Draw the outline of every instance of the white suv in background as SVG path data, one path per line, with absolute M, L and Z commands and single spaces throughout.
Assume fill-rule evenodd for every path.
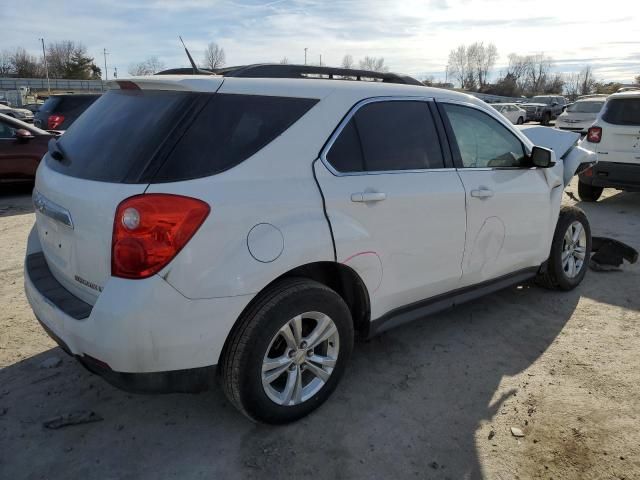
M 640 91 L 636 90 L 613 94 L 609 97 L 597 118 L 591 127 L 581 145 L 585 148 L 597 154 L 598 162 L 593 167 L 583 170 L 579 176 L 578 194 L 583 201 L 597 201 L 605 187 L 610 187 L 625 191 L 640 191 Z
M 292 422 L 317 408 L 333 391 L 347 366 L 355 337 L 365 337 L 533 277 L 548 287 L 568 290 L 578 286 L 586 272 L 591 245 L 589 222 L 579 208 L 560 208 L 563 189 L 581 163 L 593 161 L 593 155 L 575 145 L 578 135 L 540 127 L 517 131 L 503 116 L 473 96 L 421 86 L 413 79 L 396 75 L 313 67 L 259 65 L 226 70 L 224 75 L 163 75 L 118 80 L 56 142 L 39 166 L 34 193 L 36 224 L 29 237 L 25 265 L 25 292 L 37 318 L 55 340 L 89 369 L 122 388 L 135 391 L 194 391 L 208 386 L 215 366 L 230 402 L 250 418 L 271 423 Z M 536 147 L 528 135 L 553 149 Z

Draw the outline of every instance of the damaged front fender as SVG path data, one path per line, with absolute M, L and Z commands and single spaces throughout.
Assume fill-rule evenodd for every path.
M 581 165 L 586 164 L 591 165 L 597 163 L 597 155 L 594 153 L 581 147 L 577 144 L 580 138 L 579 134 L 572 132 L 564 131 L 553 128 L 535 125 L 519 127 L 522 133 L 535 145 L 551 149 L 555 154 L 557 161 L 555 166 L 549 169 L 549 174 L 555 176 L 566 187 L 569 183 L 574 175 L 581 169 Z

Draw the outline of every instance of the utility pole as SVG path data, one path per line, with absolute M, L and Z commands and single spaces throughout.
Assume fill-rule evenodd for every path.
M 43 38 L 40 38 L 41 44 L 42 42 L 43 57 L 46 75 L 48 91 L 49 95 L 51 93 L 49 76 L 48 67 L 46 56 L 45 46 Z
M 105 73 L 105 81 L 108 81 L 108 77 L 107 62 L 107 55 L 109 54 L 106 50 L 106 48 L 103 48 L 104 61 Z
M 118 79 L 116 78 L 118 78 L 117 69 L 117 65 L 114 69 L 114 78 Z
M 306 46 L 304 49 L 304 65 L 307 65 L 307 52 L 308 48 Z
M 319 55 L 319 61 L 321 67 L 322 65 L 322 54 Z

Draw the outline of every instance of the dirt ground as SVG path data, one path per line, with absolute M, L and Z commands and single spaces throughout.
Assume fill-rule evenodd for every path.
M 197 395 L 140 396 L 120 392 L 86 370 L 56 347 L 37 324 L 23 294 L 22 264 L 27 234 L 34 220 L 29 195 L 25 191 L 0 194 L 0 479 L 278 478 L 465 479 L 640 479 L 640 265 L 625 266 L 622 272 L 599 273 L 590 271 L 580 288 L 568 293 L 548 292 L 531 285 L 510 288 L 466 305 L 389 332 L 369 342 L 357 344 L 350 368 L 334 395 L 318 412 L 286 428 L 255 425 L 234 411 L 219 389 Z M 578 204 L 587 211 L 594 233 L 614 237 L 640 249 L 640 195 L 608 190 L 598 204 Z M 44 429 L 43 422 L 54 416 L 80 410 L 93 410 L 105 420 L 56 430 Z M 63 360 L 57 368 L 43 368 L 41 364 L 54 356 Z M 509 428 L 520 427 L 525 437 L 515 438 Z

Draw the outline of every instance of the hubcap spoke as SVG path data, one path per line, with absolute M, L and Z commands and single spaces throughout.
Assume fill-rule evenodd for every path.
M 575 223 L 574 225 L 574 229 L 573 233 L 572 238 L 573 243 L 577 243 L 583 230 L 583 226 L 579 223 Z
M 328 317 L 324 317 L 323 321 L 319 321 L 318 325 L 312 332 L 307 341 L 309 347 L 314 348 L 321 344 L 333 335 L 337 333 L 337 329 L 335 325 Z
M 287 356 L 283 356 L 275 359 L 265 361 L 262 366 L 263 374 L 263 382 L 267 384 L 271 384 L 273 382 L 283 374 L 289 368 L 292 363 L 292 359 Z
M 307 358 L 307 364 L 311 363 L 320 365 L 326 367 L 334 368 L 336 364 L 336 359 L 331 357 L 319 355 L 315 354 Z
M 291 326 L 296 344 L 296 346 L 299 346 L 302 340 L 302 316 L 298 315 L 292 319 L 289 323 Z
M 329 378 L 330 377 L 330 373 L 310 362 L 306 362 L 307 370 L 314 375 L 320 379 L 324 382 L 326 382 Z
M 296 366 L 296 368 L 292 370 L 289 370 L 286 384 L 282 393 L 282 405 L 290 405 L 291 401 L 294 396 L 295 389 L 300 377 L 299 367 Z
M 574 250 L 574 257 L 581 260 L 584 260 L 585 256 L 585 250 L 587 250 L 583 247 L 576 247 Z
M 291 328 L 290 323 L 288 323 L 283 326 L 279 332 L 285 340 L 288 348 L 291 349 L 297 349 L 298 345 L 296 341 L 294 333 Z

